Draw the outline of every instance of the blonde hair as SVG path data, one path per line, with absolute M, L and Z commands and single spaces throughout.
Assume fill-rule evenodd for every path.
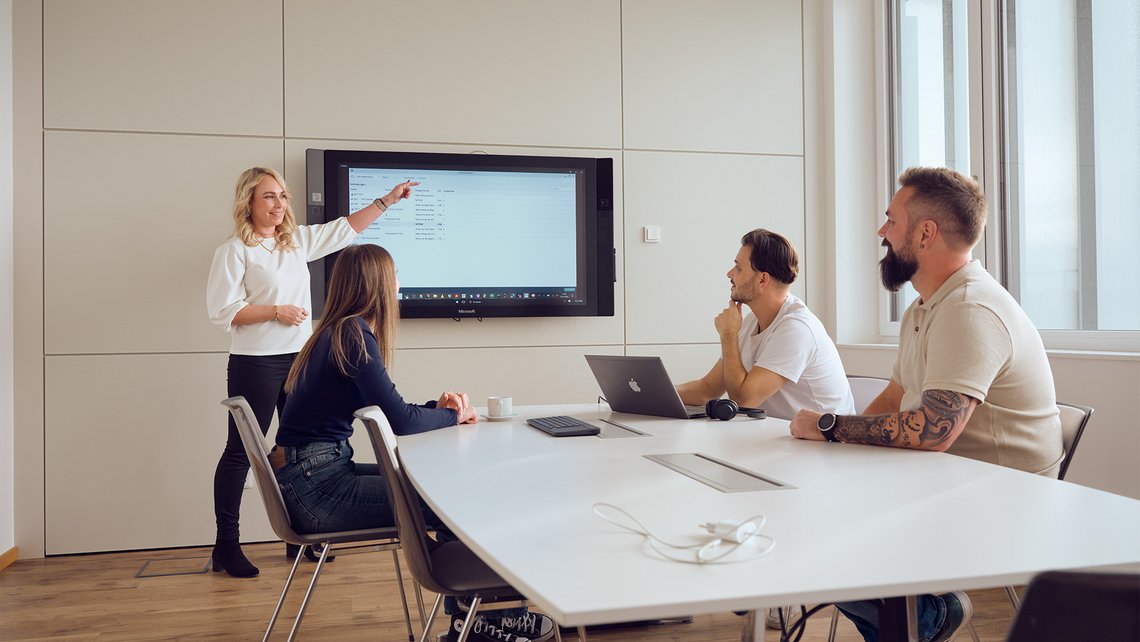
M 386 367 L 391 368 L 399 319 L 396 272 L 394 262 L 389 252 L 380 246 L 363 244 L 348 247 L 341 252 L 335 263 L 329 280 L 323 318 L 294 361 L 285 384 L 285 392 L 292 392 L 303 376 L 316 342 L 323 333 L 328 332 L 331 340 L 331 358 L 343 376 L 351 377 L 350 366 L 362 358 L 364 363 L 368 362 L 363 331 L 356 319 L 364 319 L 377 338 L 381 360 Z
M 237 180 L 233 208 L 233 216 L 235 224 L 235 234 L 247 246 L 256 246 L 262 241 L 254 229 L 251 215 L 254 190 L 263 178 L 267 176 L 274 178 L 285 193 L 286 201 L 286 210 L 282 223 L 275 229 L 275 237 L 278 247 L 284 250 L 291 250 L 299 247 L 293 236 L 297 233 L 296 220 L 290 202 L 290 193 L 282 176 L 273 169 L 262 167 L 253 167 L 244 171 Z

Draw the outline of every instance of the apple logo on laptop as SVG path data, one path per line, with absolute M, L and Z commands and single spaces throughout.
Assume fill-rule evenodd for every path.
M 641 388 L 634 378 L 631 378 L 628 384 L 631 389 L 636 393 L 641 392 Z

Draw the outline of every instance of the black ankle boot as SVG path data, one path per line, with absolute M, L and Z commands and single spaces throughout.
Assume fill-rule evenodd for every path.
M 297 545 L 286 543 L 286 558 L 290 561 L 294 560 L 298 554 L 299 545 Z M 308 546 L 305 551 L 305 557 L 307 560 L 315 562 L 319 560 L 319 556 L 314 550 L 312 546 Z M 334 561 L 337 556 L 330 554 L 326 559 L 326 563 L 330 563 Z
M 244 555 L 237 541 L 220 541 L 215 544 L 212 554 L 212 567 L 214 572 L 226 571 L 230 576 L 242 578 L 253 577 L 259 575 L 259 569 L 250 562 Z

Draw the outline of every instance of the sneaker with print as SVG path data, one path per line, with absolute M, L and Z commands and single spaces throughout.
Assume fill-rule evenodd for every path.
M 544 615 L 529 611 L 518 617 L 502 617 L 500 621 L 502 628 L 532 642 L 545 642 L 554 638 L 554 623 L 550 618 Z
M 545 642 L 553 638 L 553 623 L 547 616 L 529 613 L 516 618 L 489 618 L 478 614 L 473 621 L 467 638 L 468 642 Z M 457 642 L 467 615 L 460 613 L 452 616 L 451 626 L 447 635 L 448 642 Z

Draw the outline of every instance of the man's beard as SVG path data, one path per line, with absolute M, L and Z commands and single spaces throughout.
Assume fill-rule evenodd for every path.
M 909 282 L 917 270 L 919 264 L 912 253 L 907 256 L 902 253 L 895 253 L 885 239 L 881 244 L 887 248 L 887 254 L 879 261 L 881 280 L 885 288 L 892 292 L 897 292 L 905 283 Z
M 752 280 L 739 286 L 733 286 L 730 293 L 730 298 L 733 302 L 741 304 L 749 304 L 755 297 L 751 291 Z

